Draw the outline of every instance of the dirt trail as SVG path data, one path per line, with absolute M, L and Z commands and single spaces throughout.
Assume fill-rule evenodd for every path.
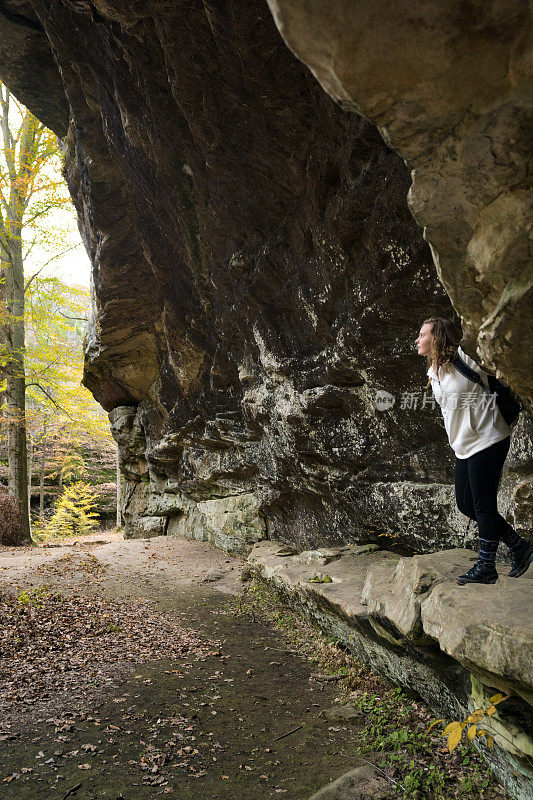
M 279 632 L 258 619 L 233 613 L 235 598 L 242 590 L 239 558 L 227 555 L 204 543 L 168 539 L 103 541 L 102 536 L 60 548 L 4 549 L 0 552 L 0 590 L 16 592 L 43 585 L 52 586 L 69 595 L 89 596 L 138 602 L 142 598 L 153 602 L 152 609 L 176 619 L 177 625 L 191 630 L 208 644 L 208 653 L 171 660 L 117 665 L 116 676 L 82 696 L 51 696 L 28 712 L 22 726 L 12 722 L 10 727 L 0 724 L 0 795 L 7 800 L 35 800 L 71 797 L 77 800 L 137 800 L 175 794 L 182 800 L 284 798 L 302 800 L 343 772 L 362 763 L 356 752 L 359 736 L 350 723 L 329 722 L 322 712 L 334 706 L 335 686 L 311 679 L 312 665 L 303 657 L 287 648 Z

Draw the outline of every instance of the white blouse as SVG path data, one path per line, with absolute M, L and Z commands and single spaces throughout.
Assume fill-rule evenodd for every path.
M 454 368 L 449 372 L 443 372 L 440 367 L 437 374 L 431 366 L 426 374 L 431 378 L 431 384 L 434 397 L 441 408 L 450 445 L 459 459 L 465 459 L 510 435 L 512 428 L 507 424 L 498 408 L 495 395 L 486 393 L 481 386 L 466 378 Z M 459 347 L 458 354 L 466 364 L 480 375 L 484 383 L 488 387 L 487 375 L 479 367 L 476 362 Z

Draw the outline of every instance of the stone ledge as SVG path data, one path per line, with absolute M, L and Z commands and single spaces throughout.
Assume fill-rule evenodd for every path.
M 512 695 L 484 725 L 493 734 L 497 745 L 492 752 L 481 745 L 482 753 L 508 790 L 517 798 L 529 799 L 533 774 L 533 741 L 531 737 L 533 718 L 533 618 L 530 612 L 533 599 L 533 571 L 516 580 L 505 577 L 509 567 L 501 566 L 502 575 L 495 585 L 456 585 L 455 576 L 471 566 L 472 551 L 457 549 L 408 558 L 362 546 L 350 546 L 299 553 L 281 542 L 265 541 L 255 544 L 248 558 L 251 572 L 275 587 L 291 606 L 304 613 L 379 674 L 420 695 L 439 715 L 460 720 L 498 689 Z M 314 577 L 328 582 L 311 582 Z

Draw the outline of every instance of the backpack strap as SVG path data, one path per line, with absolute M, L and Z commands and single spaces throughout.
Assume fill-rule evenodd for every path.
M 453 363 L 456 369 L 465 377 L 481 386 L 486 393 L 491 394 L 490 388 L 486 386 L 478 373 L 471 368 L 462 360 L 460 356 L 457 356 Z

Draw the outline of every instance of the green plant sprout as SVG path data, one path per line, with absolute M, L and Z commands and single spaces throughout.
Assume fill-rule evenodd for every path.
M 480 708 L 476 709 L 463 721 L 453 721 L 446 725 L 441 734 L 443 736 L 447 736 L 447 746 L 450 753 L 457 747 L 462 738 L 465 728 L 468 728 L 467 733 L 467 737 L 471 742 L 476 737 L 481 737 L 486 739 L 487 745 L 491 750 L 494 746 L 494 738 L 484 729 L 478 727 L 478 723 L 486 716 L 490 718 L 496 711 L 496 705 L 507 699 L 510 695 L 505 695 L 498 693 L 489 698 L 489 702 L 491 705 L 487 708 Z M 445 722 L 445 719 L 439 719 L 432 722 L 426 732 L 427 734 L 436 725 L 441 722 Z

